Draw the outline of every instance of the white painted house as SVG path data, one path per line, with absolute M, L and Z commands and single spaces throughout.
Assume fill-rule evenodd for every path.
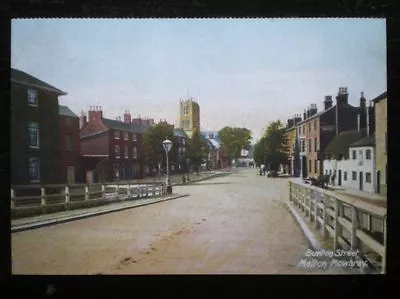
M 341 142 L 340 149 L 336 150 L 335 159 L 325 159 L 323 163 L 324 169 L 324 174 L 330 175 L 330 179 L 329 183 L 336 186 L 340 186 L 346 189 L 355 189 L 366 192 L 375 193 L 376 191 L 376 180 L 375 157 L 375 138 L 374 134 L 365 135 L 365 131 L 348 131 L 341 135 L 336 136 L 334 140 L 328 145 L 327 150 L 334 148 L 334 143 Z M 364 136 L 353 142 L 354 138 L 361 137 L 359 135 Z M 341 153 L 341 151 L 347 149 L 348 153 Z M 347 137 L 342 137 L 347 134 Z M 348 144 L 343 144 L 347 141 Z

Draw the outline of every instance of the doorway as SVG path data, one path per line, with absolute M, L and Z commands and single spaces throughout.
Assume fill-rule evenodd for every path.
M 307 177 L 307 158 L 306 156 L 302 156 L 302 177 L 305 178 Z
M 342 174 L 341 170 L 338 170 L 338 186 L 341 186 L 342 180 Z
M 73 166 L 67 166 L 67 180 L 68 184 L 74 184 L 75 182 L 75 167 Z
M 377 183 L 376 189 L 376 193 L 380 194 L 380 188 L 381 182 L 380 184 L 381 178 L 381 173 L 378 169 L 377 174 L 377 180 L 376 185 Z
M 359 174 L 359 190 L 363 191 L 363 172 L 360 171 Z

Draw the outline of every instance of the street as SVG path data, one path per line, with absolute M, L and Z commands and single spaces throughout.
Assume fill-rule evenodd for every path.
M 285 205 L 288 195 L 288 179 L 259 176 L 255 168 L 246 168 L 230 175 L 203 181 L 193 185 L 174 187 L 173 193 L 189 193 L 190 196 L 146 206 L 12 234 L 12 274 L 206 274 L 350 274 L 341 268 L 315 269 L 317 268 L 297 267 L 310 247 L 300 228 Z

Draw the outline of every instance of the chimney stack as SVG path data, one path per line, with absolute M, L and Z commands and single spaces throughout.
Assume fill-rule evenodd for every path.
M 304 110 L 303 116 L 303 120 L 306 120 L 307 118 L 306 110 Z
M 317 112 L 317 104 L 311 104 L 310 107 L 310 117 L 316 114 Z
M 332 96 L 325 96 L 324 105 L 324 110 L 326 110 L 332 107 Z
M 131 115 L 129 111 L 130 110 L 125 110 L 124 117 L 124 121 L 125 123 L 129 123 L 130 124 L 132 122 Z
M 340 108 L 341 107 L 348 104 L 348 96 L 347 87 L 339 87 L 339 91 L 337 97 L 336 96 L 337 104 Z
M 102 106 L 90 106 L 90 109 L 88 115 L 88 121 L 91 122 L 100 122 L 103 117 L 103 113 L 101 107 Z
M 79 128 L 81 129 L 85 126 L 87 125 L 87 116 L 85 115 L 83 110 L 82 109 L 80 119 L 80 123 Z

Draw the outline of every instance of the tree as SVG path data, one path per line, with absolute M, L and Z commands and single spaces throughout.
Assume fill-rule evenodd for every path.
M 255 148 L 254 158 L 257 164 L 264 164 L 269 167 L 270 170 L 278 170 L 280 165 L 286 163 L 287 159 L 287 141 L 285 138 L 285 129 L 280 121 L 281 120 L 270 122 L 267 128 L 264 135 L 256 145 Z
M 190 160 L 191 165 L 195 166 L 197 172 L 199 171 L 199 167 L 204 161 L 207 158 L 209 150 L 208 145 L 202 139 L 201 135 L 199 130 L 195 129 L 189 142 L 188 149 L 188 157 Z
M 157 167 L 160 165 L 166 165 L 165 150 L 162 143 L 166 138 L 172 141 L 174 140 L 173 133 L 173 126 L 170 125 L 164 122 L 160 122 L 154 126 L 149 127 L 143 134 L 143 147 L 145 163 L 150 166 L 152 169 Z M 169 160 L 171 163 L 176 160 L 177 154 L 177 146 L 173 145 L 169 153 Z
M 245 128 L 231 127 L 225 127 L 218 132 L 220 140 L 222 141 L 223 145 L 222 145 L 224 150 L 227 154 L 230 159 L 236 159 L 240 157 L 241 152 L 242 148 L 248 150 L 251 145 L 251 131 Z

